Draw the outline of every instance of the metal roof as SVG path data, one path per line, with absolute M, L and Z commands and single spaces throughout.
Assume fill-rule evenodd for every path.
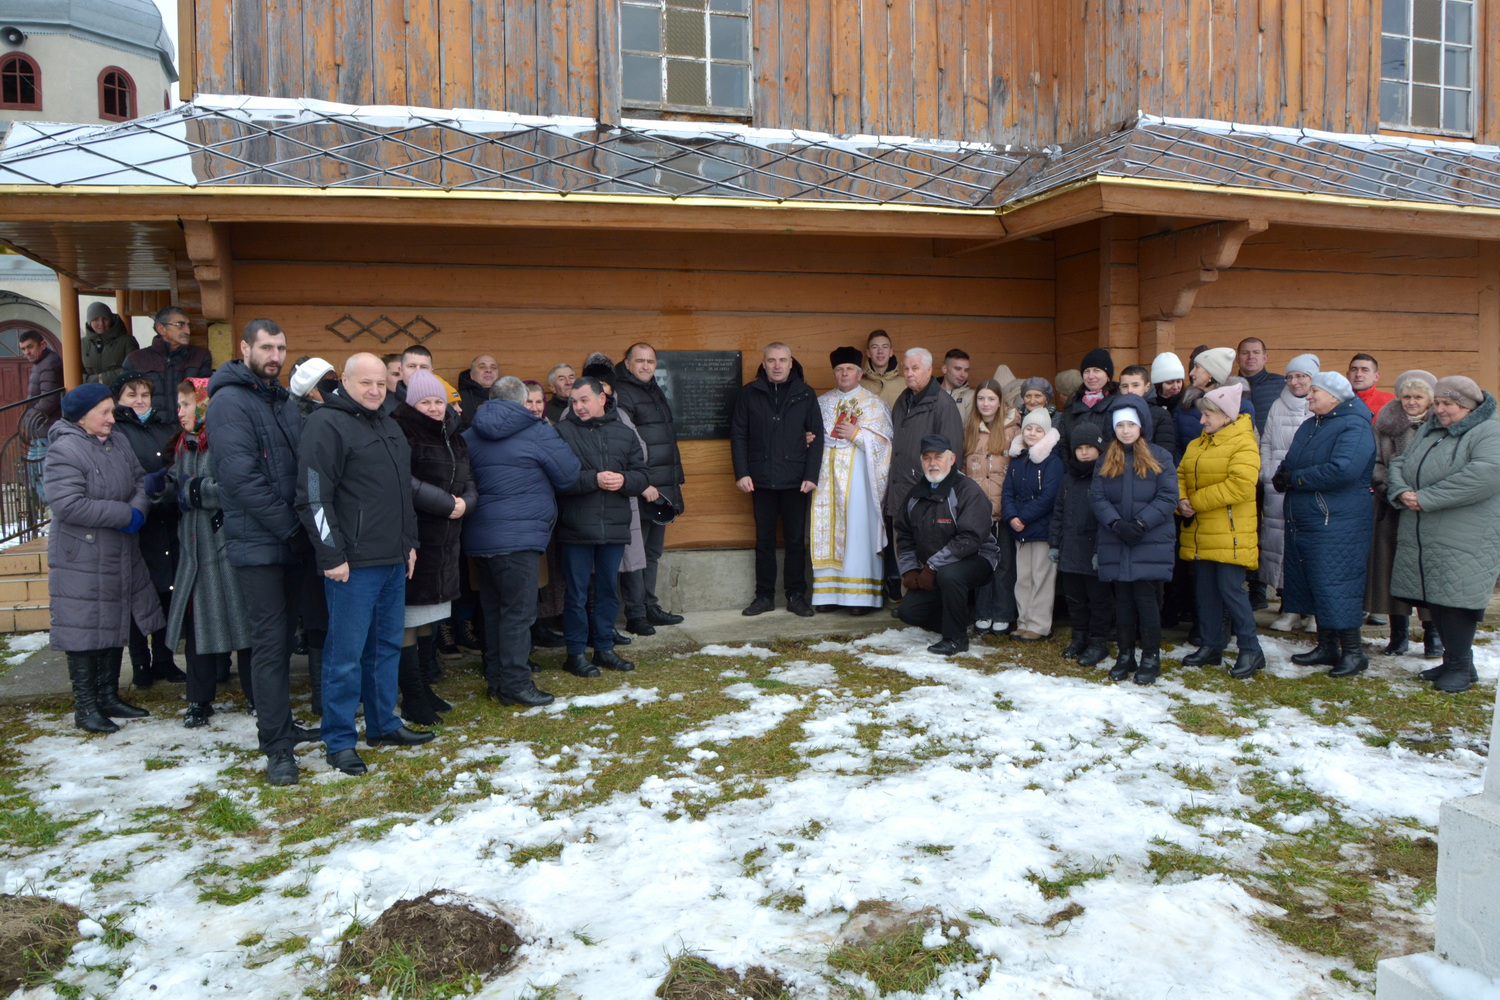
M 0 27 L 16 27 L 28 33 L 71 33 L 105 45 L 158 58 L 169 81 L 177 80 L 174 47 L 164 25 L 160 10 L 152 0 L 3 0 L 0 4 Z

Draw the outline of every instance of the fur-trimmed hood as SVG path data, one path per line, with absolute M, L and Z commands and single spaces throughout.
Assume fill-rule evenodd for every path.
M 1400 438 L 1429 419 L 1435 419 L 1430 406 L 1428 413 L 1421 419 L 1414 421 L 1405 413 L 1399 398 L 1390 401 L 1381 407 L 1374 420 L 1374 430 L 1377 435 L 1392 438 Z
M 1027 451 L 1031 460 L 1039 464 L 1045 461 L 1060 442 L 1060 432 L 1054 428 L 1048 430 L 1041 441 L 1027 449 L 1025 449 L 1022 435 L 1018 434 L 1013 440 L 1009 448 L 1009 453 L 1012 458 L 1020 456 L 1023 450 Z

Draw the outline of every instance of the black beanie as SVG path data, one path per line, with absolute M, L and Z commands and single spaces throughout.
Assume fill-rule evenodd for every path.
M 858 366 L 863 366 L 863 355 L 856 347 L 844 346 L 835 349 L 830 355 L 831 367 L 836 367 L 842 364 L 851 364 Z
M 1104 370 L 1111 381 L 1114 377 L 1114 363 L 1109 352 L 1103 348 L 1095 348 L 1086 354 L 1079 366 L 1080 373 L 1089 368 L 1098 368 Z

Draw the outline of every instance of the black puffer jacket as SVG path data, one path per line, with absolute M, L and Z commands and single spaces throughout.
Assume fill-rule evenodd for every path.
M 1104 397 L 1091 407 L 1083 401 L 1085 389 L 1081 386 L 1062 408 L 1058 410 L 1052 421 L 1053 427 L 1059 431 L 1061 441 L 1064 445 L 1071 440 L 1074 428 L 1081 421 L 1091 421 L 1107 443 L 1113 438 L 1113 429 L 1108 413 L 1119 393 L 1118 384 L 1112 381 L 1106 384 Z
M 297 509 L 312 545 L 320 572 L 348 563 L 351 569 L 405 563 L 408 551 L 419 545 L 411 486 L 411 449 L 398 423 L 379 410 L 370 411 L 337 392 L 308 417 L 303 433 L 297 480 Z
M 154 408 L 144 425 L 134 410 L 128 407 L 116 406 L 113 435 L 123 439 L 132 449 L 144 472 L 149 475 L 173 464 L 175 441 L 181 429 L 172 409 Z M 166 591 L 173 587 L 176 570 L 179 512 L 174 498 L 169 495 L 148 510 L 145 522 L 137 536 L 140 549 L 157 592 Z
M 469 370 L 465 369 L 457 376 L 456 387 L 459 393 L 462 411 L 461 416 L 461 427 L 466 430 L 471 424 L 480 406 L 490 398 L 490 389 L 479 384 L 471 376 Z
M 557 540 L 566 544 L 629 544 L 633 500 L 650 485 L 647 465 L 641 459 L 639 438 L 610 409 L 603 416 L 583 422 L 570 410 L 555 429 L 578 458 L 581 469 L 577 482 L 561 495 Z M 621 472 L 624 476 L 624 486 L 618 491 L 601 490 L 597 483 L 597 472 Z
M 1081 462 L 1074 454 L 1075 444 L 1062 451 L 1066 471 L 1057 495 L 1049 528 L 1048 546 L 1059 550 L 1058 572 L 1095 575 L 1096 561 L 1098 524 L 1091 505 L 1090 491 L 1097 462 Z M 1073 441 L 1084 439 L 1084 443 L 1095 443 L 1096 448 L 1103 443 L 1097 432 L 1090 428 L 1076 432 Z
M 621 361 L 615 365 L 613 386 L 617 403 L 630 417 L 648 450 L 649 484 L 676 493 L 678 487 L 685 479 L 670 407 L 660 386 L 654 378 L 649 382 L 639 381 Z
M 134 350 L 125 359 L 121 370 L 147 375 L 153 383 L 153 398 L 157 400 L 175 400 L 177 387 L 184 379 L 197 377 L 208 378 L 213 374 L 214 368 L 211 354 L 208 349 L 191 343 L 183 346 L 170 345 L 159 333 L 148 346 Z
M 209 453 L 214 475 L 219 483 L 229 561 L 233 566 L 285 565 L 305 556 L 306 550 L 296 506 L 298 452 L 304 417 L 279 383 L 265 384 L 239 358 L 221 365 L 209 382 L 210 403 L 206 418 L 208 435 L 215 444 Z M 294 539 L 301 555 L 294 555 Z
M 466 512 L 472 512 L 479 499 L 471 473 L 466 442 L 461 435 L 460 416 L 449 406 L 443 421 L 436 421 L 402 402 L 391 415 L 404 432 L 411 451 L 411 481 L 419 544 L 419 555 L 413 577 L 407 581 L 406 605 L 427 606 L 454 600 L 460 596 L 460 546 L 462 519 L 451 519 L 455 495 L 464 499 Z
M 771 383 L 762 369 L 744 388 L 738 398 L 731 422 L 731 453 L 736 480 L 749 476 L 757 489 L 798 489 L 803 481 L 817 482 L 822 459 L 824 433 L 820 408 L 816 394 L 795 371 L 781 384 Z M 813 439 L 811 445 L 806 441 L 810 432 Z
M 940 483 L 931 484 L 925 478 L 910 490 L 895 518 L 898 566 L 902 573 L 927 567 L 936 570 L 978 553 L 994 569 L 999 559 L 999 549 L 990 532 L 993 515 L 993 503 L 978 485 L 963 474 L 956 465 Z
M 921 441 L 925 435 L 945 434 L 956 455 L 962 452 L 964 440 L 962 418 L 952 397 L 942 390 L 938 378 L 933 378 L 921 392 L 914 395 L 909 388 L 903 390 L 892 408 L 893 440 L 891 464 L 884 508 L 886 516 L 894 517 L 914 486 L 923 479 L 920 463 Z

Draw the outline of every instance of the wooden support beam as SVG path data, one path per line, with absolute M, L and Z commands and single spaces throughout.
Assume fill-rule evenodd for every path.
M 131 328 L 131 319 L 134 314 L 130 311 L 129 304 L 129 294 L 127 290 L 116 289 L 115 294 L 115 311 L 123 320 L 127 329 Z
M 83 377 L 81 353 L 81 326 L 77 284 L 72 277 L 59 272 L 57 276 L 59 291 L 59 334 L 64 384 L 67 389 L 71 390 L 81 384 Z
M 232 320 L 233 309 L 232 261 L 225 227 L 202 220 L 184 219 L 183 224 L 188 256 L 192 263 L 194 276 L 200 289 L 203 317 L 211 322 Z
M 1142 239 L 1139 250 L 1140 280 L 1140 315 L 1142 319 L 1172 320 L 1187 316 L 1200 289 L 1218 278 L 1220 271 L 1233 265 L 1242 244 L 1247 238 L 1268 228 L 1268 223 L 1262 220 L 1217 222 Z
M 1475 381 L 1492 394 L 1500 394 L 1500 243 L 1482 241 L 1479 245 L 1478 348 L 1479 376 Z

